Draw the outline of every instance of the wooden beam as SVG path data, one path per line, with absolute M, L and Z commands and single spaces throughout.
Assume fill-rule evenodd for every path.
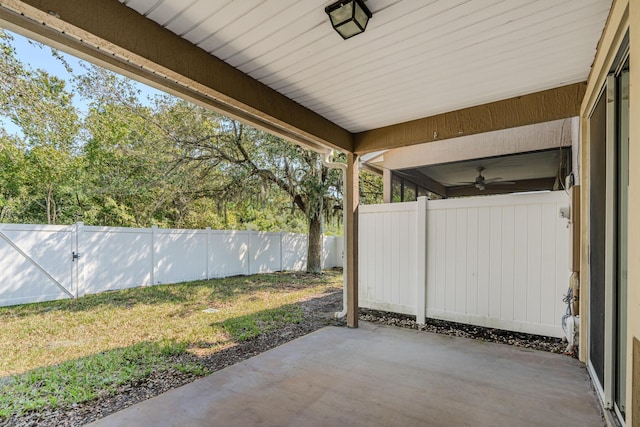
M 580 112 L 580 106 L 585 93 L 586 83 L 578 83 L 566 86 L 472 107 L 359 133 L 355 135 L 354 151 L 359 154 L 385 149 L 389 149 L 448 139 L 456 137 L 505 129 L 578 116 Z
M 481 195 L 500 194 L 512 193 L 518 191 L 534 191 L 551 190 L 555 182 L 555 178 L 543 178 L 539 179 L 534 179 L 518 181 L 514 184 L 496 185 L 487 185 L 485 190 L 479 190 L 473 186 L 451 187 L 447 187 L 447 196 L 450 197 L 473 196 Z
M 10 29 L 111 69 L 136 78 L 155 87 L 196 101 L 220 112 L 317 150 L 329 147 L 344 151 L 353 151 L 353 137 L 351 133 L 245 74 L 115 0 L 1 0 L 0 5 L 0 22 Z
M 358 233 L 359 197 L 359 158 L 356 154 L 349 153 L 347 156 L 347 178 L 345 196 L 346 222 L 345 251 L 347 269 L 346 273 L 347 277 L 347 326 L 353 328 L 358 328 Z

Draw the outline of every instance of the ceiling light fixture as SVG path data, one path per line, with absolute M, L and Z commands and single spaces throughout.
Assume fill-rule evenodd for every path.
M 362 0 L 340 0 L 324 8 L 329 16 L 333 27 L 345 40 L 365 31 L 368 21 L 373 16 Z

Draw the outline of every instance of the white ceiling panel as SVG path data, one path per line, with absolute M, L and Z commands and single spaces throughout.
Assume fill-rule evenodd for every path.
M 168 29 L 181 36 L 187 34 L 196 28 L 220 10 L 229 4 L 232 0 L 210 2 L 210 0 L 200 0 L 190 6 L 190 7 L 183 9 L 181 14 L 171 21 L 166 27 Z
M 125 0 L 121 2 L 135 10 L 141 14 L 146 16 L 163 2 L 165 0 Z
M 612 0 L 368 0 L 366 4 L 374 14 L 365 33 L 344 41 L 331 27 L 324 9 L 331 1 L 309 0 L 120 0 L 126 5 L 288 97 L 353 132 L 361 131 L 565 85 L 586 80 Z

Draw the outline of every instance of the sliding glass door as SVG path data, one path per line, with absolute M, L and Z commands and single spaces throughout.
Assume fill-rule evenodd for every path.
M 589 207 L 590 233 L 589 258 L 589 368 L 605 407 L 613 411 L 623 423 L 625 418 L 626 385 L 627 319 L 626 307 L 627 295 L 627 244 L 628 222 L 629 148 L 629 68 L 628 55 L 623 55 L 618 66 L 607 79 L 601 95 L 589 119 Z

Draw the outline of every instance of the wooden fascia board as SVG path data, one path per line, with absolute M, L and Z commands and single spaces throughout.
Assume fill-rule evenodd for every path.
M 390 149 L 448 139 L 461 136 L 481 133 L 528 125 L 578 116 L 585 92 L 586 83 L 582 82 L 508 99 L 397 124 L 362 132 L 355 134 L 354 151 L 359 154 L 385 149 Z
M 586 93 L 581 108 L 581 117 L 586 118 L 590 115 L 599 97 L 600 91 L 611 68 L 630 24 L 629 19 L 629 0 L 614 0 L 612 5 L 604 28 L 598 43 L 594 60 L 587 82 Z
M 317 150 L 329 147 L 349 152 L 353 149 L 353 134 L 229 65 L 132 10 L 116 0 L 0 0 L 0 20 L 13 25 L 16 30 L 24 29 L 30 35 L 36 35 L 39 40 L 54 44 L 60 49 L 132 76 L 161 89 L 184 96 L 215 109 L 222 113 L 247 122 Z

